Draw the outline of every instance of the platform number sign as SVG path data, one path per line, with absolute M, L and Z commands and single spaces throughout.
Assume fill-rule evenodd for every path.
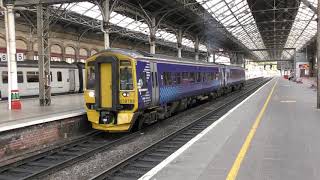
M 23 61 L 24 59 L 24 54 L 22 53 L 17 53 L 16 56 L 17 61 Z
M 3 53 L 0 53 L 0 61 L 4 62 L 7 61 L 7 54 Z

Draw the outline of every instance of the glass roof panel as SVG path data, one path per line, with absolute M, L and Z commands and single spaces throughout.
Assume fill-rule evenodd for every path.
M 301 1 L 298 12 L 296 16 L 287 40 L 286 43 L 285 48 L 295 48 L 299 51 L 310 39 L 316 35 L 317 29 L 316 15 L 311 9 L 306 6 Z M 283 52 L 281 56 L 287 59 L 294 55 L 287 52 Z M 317 0 L 307 0 L 315 7 L 317 7 Z
M 207 47 L 205 45 L 201 44 L 199 44 L 199 50 L 202 51 L 207 51 Z
M 186 38 L 182 38 L 182 45 L 192 48 L 194 48 L 194 44 L 192 40 Z
M 222 0 L 218 2 L 217 0 L 196 0 L 200 4 L 218 21 L 236 38 L 240 40 L 248 49 L 264 49 L 265 47 L 261 36 L 256 25 L 250 9 L 248 5 L 247 0 Z M 260 59 L 268 58 L 268 52 L 263 52 L 253 51 L 253 53 L 257 55 Z
M 61 9 L 74 12 L 79 14 L 85 16 L 95 19 L 102 20 L 102 16 L 100 10 L 98 6 L 92 3 L 88 2 L 79 2 L 75 3 L 56 4 L 53 6 L 57 8 L 61 7 Z M 137 21 L 136 20 L 118 13 L 116 12 L 111 12 L 110 17 L 110 22 L 111 24 L 125 28 L 131 31 L 138 32 L 148 35 L 150 34 L 150 31 L 147 24 L 143 22 Z M 156 35 L 157 39 L 162 39 L 165 41 L 176 43 L 177 41 L 176 35 L 172 33 L 170 33 L 163 29 L 158 29 Z M 194 48 L 194 44 L 190 39 L 184 38 L 183 37 L 182 44 L 190 48 Z M 205 49 L 202 46 L 201 49 Z

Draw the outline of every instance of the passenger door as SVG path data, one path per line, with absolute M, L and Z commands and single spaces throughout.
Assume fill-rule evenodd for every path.
M 113 110 L 113 111 L 117 110 L 117 109 L 119 102 L 119 61 L 116 57 L 112 56 L 101 56 L 96 59 L 96 61 L 88 63 L 88 66 L 94 66 L 95 80 L 95 100 L 96 108 L 98 109 L 103 108 L 101 109 Z
M 156 106 L 157 104 L 158 106 L 159 100 L 159 81 L 157 67 L 157 63 L 151 62 L 150 63 L 151 78 L 152 90 L 152 105 Z
M 112 93 L 113 87 L 112 76 L 113 72 L 112 65 L 111 63 L 101 63 L 100 66 L 100 83 L 99 81 L 100 87 L 100 92 L 101 98 L 100 96 L 101 102 L 101 107 L 106 108 L 112 108 L 112 104 L 113 104 L 112 100 L 113 95 Z

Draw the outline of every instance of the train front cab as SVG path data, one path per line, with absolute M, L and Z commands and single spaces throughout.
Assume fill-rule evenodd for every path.
M 86 64 L 86 72 L 87 88 L 85 91 L 84 96 L 86 104 L 86 110 L 88 119 L 91 123 L 93 128 L 96 129 L 112 132 L 118 132 L 129 131 L 132 127 L 136 118 L 137 114 L 136 112 L 138 108 L 136 77 L 135 60 L 120 54 L 102 53 L 89 58 Z

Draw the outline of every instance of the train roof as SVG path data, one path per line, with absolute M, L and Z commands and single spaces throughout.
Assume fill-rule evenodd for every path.
M 243 68 L 239 66 L 227 65 L 209 62 L 200 61 L 196 61 L 192 59 L 184 58 L 179 58 L 167 55 L 159 54 L 152 54 L 142 51 L 138 50 L 134 50 L 117 48 L 109 48 L 111 49 L 104 50 L 99 53 L 107 52 L 111 52 L 120 53 L 137 59 L 138 58 L 143 60 L 143 59 L 147 60 L 160 61 L 172 62 L 179 63 L 183 63 L 199 65 L 220 66 L 225 66 L 233 68 L 242 69 L 244 69 Z
M 72 69 L 77 68 L 77 64 L 84 64 L 82 63 L 73 63 L 71 64 L 64 61 L 51 61 L 50 63 L 50 67 L 53 68 L 67 68 Z M 38 67 L 38 61 L 34 60 L 26 60 L 22 61 L 17 61 L 17 67 Z M 7 67 L 7 62 L 0 62 L 0 67 Z

